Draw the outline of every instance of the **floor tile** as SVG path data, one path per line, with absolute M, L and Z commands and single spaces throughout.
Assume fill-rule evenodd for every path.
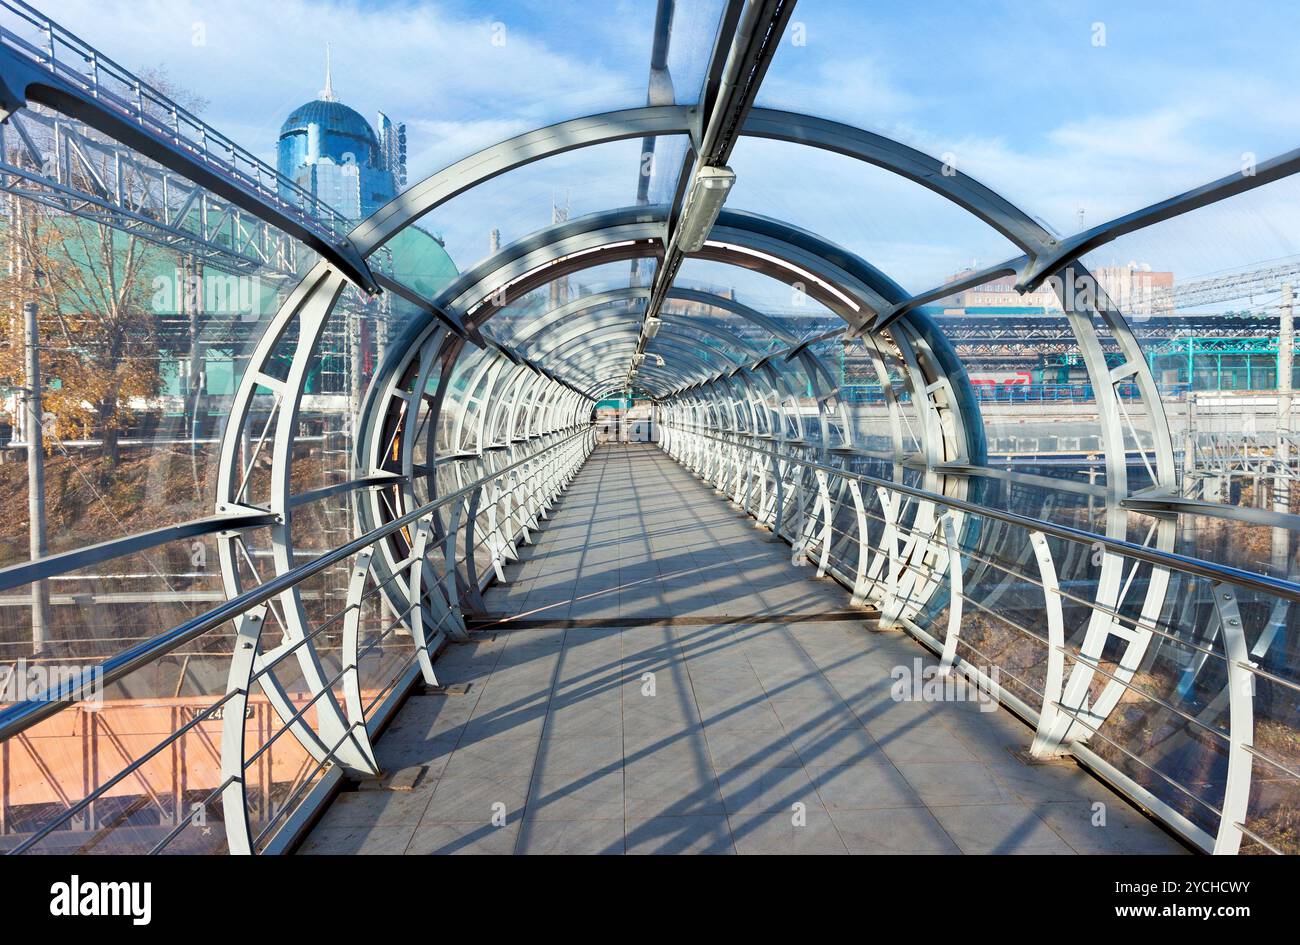
M 1002 803 L 1016 799 L 995 778 L 987 765 L 972 763 L 955 763 L 897 764 L 898 769 L 928 806 L 941 806 Z
M 319 828 L 372 826 L 382 827 L 415 824 L 419 822 L 430 802 L 434 790 L 430 787 L 408 791 L 362 790 L 345 791 L 338 794 L 319 822 Z
M 868 855 L 893 854 L 956 854 L 962 851 L 928 809 L 917 807 L 874 810 L 834 810 L 829 813 L 850 853 Z
M 1074 852 L 1057 833 L 1022 803 L 972 806 L 931 807 L 931 812 L 965 854 L 1046 854 Z
M 439 781 L 423 812 L 420 823 L 461 823 L 499 825 L 516 822 L 522 817 L 528 793 L 529 778 L 520 777 L 447 776 Z
M 720 855 L 733 854 L 735 850 L 727 818 L 720 814 L 642 819 L 628 817 L 626 825 L 626 852 L 630 854 L 691 854 Z
M 808 767 L 807 772 L 823 804 L 830 810 L 865 810 L 898 807 L 924 807 L 921 797 L 893 765 L 883 761 L 877 761 L 846 766 Z
M 696 815 L 721 815 L 726 809 L 712 768 L 705 766 L 682 766 L 662 764 L 652 757 L 628 765 L 624 770 L 624 792 L 626 816 L 630 819 Z
M 401 825 L 385 826 L 366 825 L 360 826 L 330 826 L 318 825 L 305 839 L 296 852 L 302 855 L 397 855 L 404 853 L 417 825 L 413 823 Z
M 789 811 L 729 816 L 734 841 L 738 853 L 765 855 L 845 855 L 848 850 L 829 814 L 818 806 L 798 812 Z
M 411 837 L 405 852 L 409 855 L 513 855 L 516 851 L 520 825 L 516 822 L 503 827 L 479 824 L 425 822 L 420 825 Z
M 524 854 L 577 855 L 597 855 L 620 854 L 625 852 L 624 824 L 622 820 L 585 819 L 581 820 L 541 820 L 526 818 L 521 828 L 516 852 Z

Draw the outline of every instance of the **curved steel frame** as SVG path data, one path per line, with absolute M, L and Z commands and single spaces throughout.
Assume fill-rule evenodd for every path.
M 611 261 L 667 256 L 674 208 L 637 206 L 560 223 L 506 247 L 429 300 L 368 267 L 368 259 L 398 233 L 455 196 L 504 173 L 565 152 L 619 140 L 682 135 L 713 155 L 727 150 L 694 107 L 660 104 L 559 122 L 472 154 L 414 186 L 334 243 L 241 180 L 231 181 L 124 122 L 108 108 L 25 62 L 7 63 L 2 107 L 13 109 L 29 94 L 62 107 L 175 165 L 315 246 L 326 255 L 284 302 L 254 349 L 222 437 L 215 517 L 193 527 L 219 532 L 222 576 L 231 598 L 263 580 L 245 534 L 262 526 L 269 532 L 269 568 L 281 578 L 295 569 L 294 510 L 314 497 L 292 493 L 295 442 L 309 367 L 327 322 L 348 292 L 345 277 L 371 290 L 378 284 L 420 307 L 370 382 L 359 418 L 352 479 L 329 493 L 352 491 L 360 530 L 390 523 L 444 493 L 480 483 L 457 502 L 393 534 L 352 564 L 349 607 L 370 581 L 382 589 L 390 610 L 412 630 L 424 679 L 435 681 L 430 652 L 444 638 L 464 637 L 462 607 L 476 605 L 484 565 L 497 575 L 572 472 L 576 447 L 557 460 L 554 448 L 582 429 L 597 395 L 620 387 L 610 374 L 636 352 L 660 354 L 637 370 L 656 388 L 669 449 L 793 544 L 795 561 L 817 555 L 823 571 L 835 545 L 834 516 L 851 501 L 863 537 L 852 583 L 855 599 L 878 599 L 885 623 L 919 620 L 944 583 L 960 588 L 966 546 L 982 533 L 967 516 L 923 498 L 876 493 L 884 526 L 867 551 L 868 500 L 858 486 L 806 465 L 815 457 L 847 469 L 856 455 L 890 463 L 897 482 L 909 468 L 930 493 L 966 497 L 984 458 L 979 409 L 956 356 L 918 307 L 998 274 L 1013 273 L 1024 288 L 1052 279 L 1097 396 L 1105 469 L 1104 535 L 1110 543 L 1127 538 L 1129 507 L 1149 510 L 1174 497 L 1173 446 L 1158 389 L 1126 320 L 1101 291 L 1073 292 L 1092 279 L 1077 257 L 1116 236 L 1300 170 L 1296 151 L 1261 165 L 1257 178 L 1226 178 L 1061 242 L 1000 195 L 918 151 L 851 125 L 727 101 L 742 134 L 813 147 L 876 166 L 931 190 L 1010 239 L 1025 254 L 948 285 L 910 295 L 872 265 L 806 231 L 764 217 L 724 211 L 697 257 L 756 271 L 802 288 L 849 327 L 841 340 L 865 344 L 883 392 L 890 451 L 861 449 L 833 377 L 809 347 L 835 338 L 795 339 L 764 314 L 710 292 L 671 286 L 662 297 L 706 305 L 745 320 L 789 347 L 767 352 L 700 319 L 667 317 L 649 347 L 640 345 L 635 316 L 654 290 L 636 286 L 575 300 L 543 314 L 507 344 L 484 335 L 493 316 L 525 293 L 554 279 Z M 1068 676 L 1058 651 L 1080 632 L 1053 620 L 1051 672 L 1033 750 L 1046 754 L 1082 747 L 1111 715 L 1148 651 L 1170 580 L 1160 558 L 1130 560 L 1106 544 L 1090 614 Z M 244 700 L 254 679 L 307 752 L 360 773 L 375 771 L 352 664 L 329 679 L 298 587 L 295 583 L 239 617 L 227 697 Z M 1218 849 L 1230 852 L 1240 843 L 1250 774 L 1248 747 L 1237 733 Z M 311 724 L 269 667 L 292 655 L 317 716 Z M 770 446 L 770 463 L 736 448 L 708 453 L 702 446 L 705 431 Z M 1230 591 L 1216 597 L 1231 652 L 1244 654 Z M 1145 542 L 1161 552 L 1173 547 L 1174 517 L 1151 512 L 1155 521 Z M 1054 565 L 1045 543 L 1032 544 L 1053 614 Z M 959 619 L 944 642 L 945 667 L 960 665 Z M 1239 672 L 1232 679 L 1233 723 L 1243 725 Z M 284 638 L 271 648 L 262 632 L 268 618 L 278 623 Z M 1106 364 L 1101 332 L 1122 352 L 1121 364 Z M 129 546 L 121 541 L 94 551 L 100 561 Z M 355 646 L 358 620 L 349 615 L 344 635 Z M 1103 656 L 1115 662 L 1100 678 Z
M 439 337 L 439 318 L 465 324 L 476 335 L 499 310 L 533 287 L 603 262 L 662 254 L 668 210 L 642 207 L 608 212 L 557 225 L 502 250 L 430 300 L 424 317 L 410 324 L 370 387 L 360 424 L 361 464 L 367 475 L 409 473 L 387 508 L 381 491 L 372 490 L 359 507 L 363 526 L 397 514 L 413 500 L 412 437 L 406 433 L 425 399 L 424 381 L 436 357 L 445 381 L 465 347 Z M 878 270 L 813 236 L 778 222 L 724 211 L 700 256 L 754 270 L 804 288 L 858 333 L 889 316 L 906 319 L 909 296 Z M 576 148 L 625 138 L 690 133 L 690 110 L 672 106 L 659 106 L 581 119 L 522 135 L 463 160 L 403 194 L 354 231 L 351 240 L 368 254 L 402 229 L 464 190 L 521 165 Z M 818 119 L 758 109 L 751 112 L 744 132 L 814 146 L 866 161 L 917 182 L 975 214 L 1036 258 L 1051 252 L 1055 243 L 1030 217 L 964 175 L 947 173 L 935 159 L 866 132 Z M 940 485 L 940 466 L 969 462 L 969 443 L 943 433 L 945 422 L 973 430 L 980 425 L 968 390 L 955 390 L 965 376 L 921 376 L 942 361 L 927 350 L 934 334 L 902 327 L 893 337 L 907 365 L 928 484 Z M 565 420 L 574 425 L 600 383 L 600 373 L 619 359 L 626 344 L 610 343 L 599 357 L 558 357 L 559 351 L 582 338 L 582 321 L 543 342 L 536 339 L 551 329 L 614 299 L 638 300 L 647 292 L 634 286 L 628 292 L 575 301 L 538 319 L 518 357 L 547 359 L 586 373 L 585 393 L 574 392 Z M 663 384 L 676 375 L 692 388 L 703 384 L 716 391 L 723 375 L 740 375 L 770 400 L 779 441 L 797 444 L 802 422 L 790 392 L 761 387 L 763 376 L 777 377 L 770 362 L 749 369 L 741 362 L 710 377 L 711 365 L 686 347 L 664 337 L 665 366 L 643 365 L 644 375 Z M 1124 377 L 1136 380 L 1154 442 L 1153 480 L 1157 490 L 1173 484 L 1172 450 L 1155 386 L 1141 357 L 1128 358 Z M 1121 500 L 1128 497 L 1126 442 L 1115 415 L 1105 409 L 1103 440 L 1108 460 L 1108 534 L 1124 534 Z M 1106 369 L 1090 313 L 1070 313 L 1095 389 L 1109 392 L 1109 406 L 1120 404 L 1112 376 Z M 1112 681 L 1093 705 L 1085 707 L 1093 673 L 1077 663 L 1063 698 L 1071 709 L 1104 717 L 1122 693 L 1120 681 Z M 1122 563 L 1107 559 L 1098 589 L 1097 601 L 1113 611 L 1122 607 Z M 1083 651 L 1096 659 L 1117 634 L 1117 625 L 1095 618 Z M 1099 314 L 1128 353 L 1138 349 L 1121 316 L 1106 306 Z M 478 469 L 487 468 L 485 446 L 481 435 L 471 444 L 460 426 L 451 448 L 459 455 L 473 451 Z M 1123 672 L 1133 673 L 1149 638 L 1124 639 Z M 780 532 L 787 484 L 783 473 L 776 478 L 770 514 Z M 911 541 L 902 551 L 903 561 L 932 557 L 941 543 Z M 832 391 L 814 368 L 806 372 L 824 410 Z M 1150 582 L 1144 614 L 1163 603 L 1159 580 Z M 389 442 L 401 442 L 398 469 L 380 459 Z M 1088 735 L 1066 729 L 1048 741 L 1056 746 Z M 624 331 L 612 326 L 586 341 L 617 337 Z M 1165 547 L 1172 539 L 1171 529 L 1159 529 L 1156 539 Z M 916 598 L 918 588 L 907 586 L 895 598 Z M 797 503 L 803 502 L 803 485 L 792 481 Z M 681 374 L 686 363 L 704 375 Z M 434 401 L 440 407 L 445 396 L 445 382 Z M 501 352 L 480 359 L 505 362 Z M 503 372 L 492 368 L 492 387 Z M 931 509 L 920 513 L 934 526 Z M 423 421 L 433 429 L 439 416 Z M 891 401 L 896 421 L 903 415 Z

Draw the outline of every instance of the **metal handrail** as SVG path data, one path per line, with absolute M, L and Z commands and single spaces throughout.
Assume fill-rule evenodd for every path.
M 1257 838 L 1242 825 L 1250 816 L 1253 762 L 1262 762 L 1289 774 L 1288 766 L 1254 748 L 1255 680 L 1259 674 L 1244 629 L 1237 594 L 1247 588 L 1287 603 L 1300 600 L 1300 584 L 972 502 L 799 455 L 819 445 L 769 437 L 747 443 L 741 431 L 715 429 L 680 417 L 661 426 L 672 434 L 664 445 L 669 454 L 720 489 L 735 476 L 735 502 L 794 546 L 796 557 L 822 549 L 819 569 L 851 584 L 856 600 L 881 587 L 877 560 L 867 572 L 860 556 L 856 579 L 841 574 L 834 559 L 838 536 L 852 538 L 833 523 L 844 495 L 832 506 L 827 484 L 830 479 L 853 486 L 861 556 L 870 543 L 867 520 L 875 519 L 887 527 L 877 554 L 889 553 L 890 571 L 882 610 L 894 625 L 904 625 L 928 647 L 942 651 L 941 672 L 957 668 L 985 682 L 1002 700 L 1037 727 L 1030 753 L 1040 758 L 1061 752 L 1075 755 L 1199 847 L 1214 853 L 1237 853 L 1244 837 Z M 1213 586 L 1214 615 L 1222 632 L 1222 653 L 1193 647 L 1222 662 L 1227 676 L 1215 705 L 1230 712 L 1226 731 L 1104 666 L 1099 653 L 1077 651 L 1066 643 L 1060 600 L 1071 597 L 1060 584 L 1045 542 L 1049 537 L 1152 566 L 1153 572 L 1207 579 Z M 1219 805 L 1200 795 L 1193 786 L 1185 786 L 1084 718 L 1087 703 L 1065 692 L 1066 663 L 1106 678 L 1106 691 L 1134 693 L 1180 721 L 1223 739 L 1229 761 Z M 957 654 L 961 645 L 1006 673 L 1006 667 L 961 638 L 954 621 L 960 621 L 964 603 L 1048 649 L 1047 676 L 1041 687 L 1016 680 L 1027 691 L 1042 698 L 1040 711 Z M 1006 574 L 1039 586 L 1047 603 L 1047 637 L 1041 636 L 965 593 L 956 575 L 967 555 Z M 1038 582 L 1011 567 L 960 548 L 952 513 L 1003 523 L 1029 533 L 1042 578 Z M 898 562 L 893 535 L 947 550 L 950 568 L 948 633 L 937 638 L 904 609 L 917 603 L 920 585 L 903 583 L 903 571 L 937 591 L 946 575 L 924 555 L 904 549 Z M 1182 800 L 1169 801 L 1087 746 L 1086 737 L 1066 740 L 1075 724 L 1215 816 L 1218 826 L 1208 832 L 1182 808 Z M 902 523 L 898 499 L 943 511 L 944 537 Z M 867 510 L 857 491 L 859 482 L 875 487 L 872 491 L 893 497 L 885 520 Z M 1101 603 L 1079 599 L 1081 604 L 1165 638 L 1171 636 L 1152 626 L 1144 605 L 1143 618 L 1119 615 Z M 806 494 L 809 470 L 817 474 L 817 496 L 810 509 Z M 750 479 L 761 479 L 759 506 L 750 508 Z M 852 459 L 859 451 L 838 449 L 837 457 Z M 745 499 L 740 498 L 741 469 L 746 470 Z M 1289 690 L 1300 690 L 1300 683 L 1278 678 Z M 793 512 L 796 530 L 788 534 L 785 525 Z M 792 503 L 782 495 L 790 489 L 796 494 Z
M 837 466 L 829 465 L 686 428 L 688 433 L 756 453 L 878 486 L 953 509 L 977 515 L 1035 531 L 1067 541 L 1094 547 L 1099 545 L 1114 553 L 1135 558 L 1147 563 L 1215 581 L 1272 594 L 1294 602 L 1300 602 L 1300 583 L 1244 570 L 1195 557 L 1156 549 L 1089 531 L 983 505 Z
M 517 461 L 485 477 L 423 505 L 351 541 L 269 580 L 208 611 L 118 654 L 58 685 L 55 691 L 40 698 L 16 703 L 0 712 L 0 741 L 6 740 L 77 702 L 86 687 L 92 684 L 106 686 L 297 585 L 320 572 L 385 539 L 433 512 L 464 499 L 504 473 L 535 460 L 540 453 Z M 545 447 L 549 451 L 591 434 L 589 429 L 583 428 Z

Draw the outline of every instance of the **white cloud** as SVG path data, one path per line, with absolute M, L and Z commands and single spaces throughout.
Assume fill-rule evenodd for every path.
M 482 119 L 463 121 L 429 118 L 408 119 L 408 139 L 411 144 L 408 153 L 409 176 L 412 181 L 419 180 L 469 154 L 530 130 L 534 126 L 525 119 Z
M 448 132 L 469 141 L 475 128 L 494 123 L 532 127 L 562 118 L 641 103 L 645 95 L 646 65 L 618 60 L 615 69 L 590 56 L 582 60 L 552 48 L 549 38 L 536 35 L 523 18 L 505 17 L 504 45 L 493 43 L 500 34 L 489 16 L 453 17 L 438 6 L 382 5 L 342 1 L 281 0 L 272 6 L 251 0 L 216 2 L 212 0 L 63 0 L 55 14 L 57 20 L 132 70 L 164 64 L 175 81 L 210 100 L 204 117 L 260 154 L 272 150 L 281 120 L 295 106 L 311 99 L 322 86 L 325 41 L 334 44 L 334 87 L 339 98 L 371 119 L 379 108 L 397 120 Z M 440 142 L 416 140 L 412 147 L 442 156 L 449 152 Z
M 872 128 L 936 156 L 951 152 L 959 167 L 1065 233 L 1075 230 L 1080 207 L 1089 226 L 1237 169 L 1245 151 L 1264 159 L 1293 145 L 1300 112 L 1280 57 L 1256 69 L 1240 49 L 1213 59 L 1180 53 L 1182 40 L 1125 46 L 1136 33 L 1116 23 L 1109 52 L 1090 50 L 1086 26 L 1048 23 L 1019 44 L 989 35 L 960 36 L 957 24 L 931 35 L 897 12 L 883 33 L 846 4 L 829 20 L 813 23 L 807 49 L 783 46 L 764 86 L 760 104 L 805 111 Z M 269 160 L 282 117 L 321 88 L 324 41 L 334 42 L 335 86 L 340 98 L 372 119 L 377 108 L 408 124 L 412 181 L 488 144 L 556 120 L 644 102 L 652 3 L 626 0 L 585 5 L 581 17 L 555 17 L 548 3 L 532 0 L 478 9 L 449 4 L 379 3 L 350 0 L 281 0 L 270 7 L 255 0 L 61 0 L 49 11 L 65 25 L 132 70 L 164 64 L 175 81 L 209 100 L 208 121 Z M 956 260 L 985 255 L 968 229 L 922 217 L 923 202 L 893 197 L 862 182 L 849 200 L 824 174 L 784 178 L 769 169 L 742 179 L 737 198 L 758 191 L 757 210 L 766 206 L 828 236 L 857 233 L 863 253 L 910 284 Z M 513 198 L 475 203 L 482 212 L 449 228 L 449 241 L 477 253 L 491 225 L 526 227 L 546 214 L 551 188 L 578 185 L 559 162 L 530 174 Z M 630 200 L 635 168 L 629 163 L 626 180 L 611 166 L 610 185 L 590 186 L 591 199 Z M 496 18 L 506 22 L 505 46 L 492 43 Z M 520 206 L 534 199 L 541 203 L 536 213 Z M 931 28 L 948 22 L 935 14 Z
M 923 103 L 916 94 L 899 86 L 886 68 L 873 58 L 864 54 L 850 57 L 818 57 L 803 67 L 784 72 L 775 71 L 769 74 L 762 89 L 762 104 L 791 111 L 811 111 L 829 117 L 839 117 L 843 115 L 868 116 L 872 126 L 880 126 L 916 110 Z

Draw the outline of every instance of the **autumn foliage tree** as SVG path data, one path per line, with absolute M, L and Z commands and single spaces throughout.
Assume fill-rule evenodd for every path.
M 101 223 L 70 217 L 13 199 L 7 224 L 11 268 L 3 283 L 3 308 L 10 313 L 0 356 L 0 375 L 20 384 L 24 375 L 24 349 L 21 305 L 34 300 L 39 306 L 38 323 L 46 416 L 53 416 L 55 429 L 46 429 L 47 436 L 63 439 L 100 438 L 104 455 L 115 465 L 119 457 L 119 440 L 135 417 L 132 407 L 156 396 L 160 386 L 155 318 L 150 310 L 150 294 L 146 274 L 152 255 L 161 251 L 134 236 Z
M 119 440 L 137 416 L 133 407 L 156 397 L 161 385 L 156 313 L 152 312 L 149 270 L 164 259 L 174 268 L 175 260 L 162 249 L 132 233 L 89 218 L 77 218 L 16 197 L 10 199 L 4 233 L 8 244 L 8 271 L 0 285 L 0 312 L 10 313 L 0 349 L 0 377 L 19 387 L 25 378 L 22 303 L 35 300 L 39 306 L 40 351 L 46 415 L 54 417 L 54 429 L 46 429 L 47 438 L 100 438 L 111 469 L 119 461 Z M 131 161 L 118 163 L 109 152 L 83 159 L 102 163 L 77 184 L 90 193 L 115 174 L 122 192 L 137 195 L 150 185 L 146 178 L 131 171 Z M 175 84 L 164 69 L 144 69 L 140 75 L 146 83 L 191 111 L 201 110 L 207 103 Z M 166 118 L 154 104 L 148 109 Z

